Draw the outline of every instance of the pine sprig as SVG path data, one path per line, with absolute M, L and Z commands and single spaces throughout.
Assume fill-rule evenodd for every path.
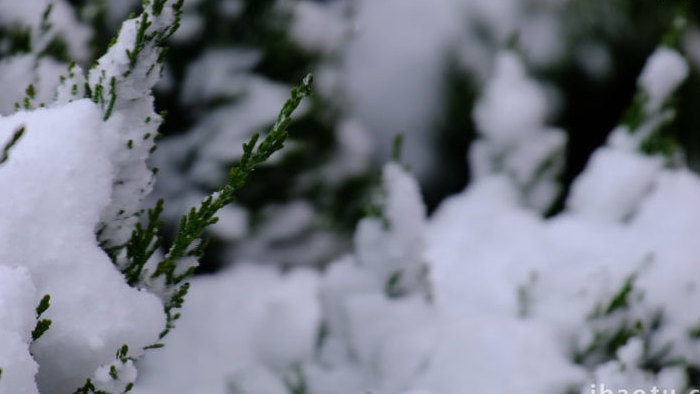
M 148 221 L 145 227 L 141 223 L 137 223 L 130 239 L 125 248 L 127 258 L 129 263 L 121 269 L 129 285 L 134 286 L 141 281 L 144 268 L 147 262 L 161 245 L 161 239 L 158 233 L 158 229 L 163 225 L 160 216 L 163 211 L 164 203 L 161 198 L 154 208 L 148 210 Z
M 35 341 L 41 337 L 50 327 L 52 323 L 52 319 L 40 319 L 41 315 L 50 307 L 50 294 L 44 295 L 36 309 L 37 317 L 37 323 L 32 333 L 32 339 Z
M 178 260 L 188 256 L 201 257 L 202 250 L 199 239 L 206 228 L 218 220 L 215 214 L 222 208 L 235 200 L 237 191 L 244 185 L 250 175 L 258 165 L 264 162 L 275 152 L 282 149 L 288 134 L 287 128 L 291 120 L 291 115 L 305 97 L 311 93 L 312 76 L 308 74 L 303 80 L 301 85 L 292 89 L 291 96 L 284 105 L 270 131 L 258 145 L 259 134 L 254 134 L 248 142 L 243 144 L 243 154 L 238 164 L 230 172 L 228 182 L 217 191 L 204 199 L 199 207 L 191 209 L 189 213 L 181 219 L 177 236 L 166 256 L 152 275 L 152 280 L 163 275 L 170 286 L 179 282 L 187 276 L 187 272 L 178 274 L 176 269 Z
M 111 393 L 106 391 L 100 390 L 99 391 L 93 383 L 91 379 L 87 379 L 86 383 L 81 387 L 76 390 L 73 394 L 113 394 Z
M 217 191 L 204 199 L 199 207 L 194 207 L 181 219 L 178 232 L 173 243 L 163 260 L 157 264 L 155 271 L 150 276 L 151 281 L 163 278 L 167 288 L 177 288 L 166 302 L 165 309 L 167 317 L 167 325 L 160 338 L 165 336 L 173 326 L 174 321 L 179 318 L 179 313 L 174 313 L 175 309 L 181 309 L 188 287 L 187 283 L 179 284 L 193 274 L 197 265 L 193 264 L 183 268 L 183 260 L 200 258 L 203 254 L 206 243 L 201 240 L 202 235 L 207 227 L 217 222 L 216 213 L 222 208 L 235 200 L 237 191 L 243 186 L 256 167 L 267 160 L 272 154 L 282 149 L 288 134 L 287 129 L 291 120 L 291 116 L 303 99 L 311 93 L 312 75 L 307 75 L 299 86 L 292 89 L 290 97 L 284 105 L 271 129 L 262 141 L 258 145 L 259 134 L 254 134 L 248 142 L 243 145 L 243 154 L 238 164 L 230 172 L 228 181 Z
M 53 4 L 49 3 L 46 8 L 42 14 L 41 22 L 40 26 L 40 30 L 43 35 L 47 34 L 51 29 L 52 25 L 50 21 L 50 16 L 52 12 L 53 8 Z
M 98 237 L 100 244 L 121 270 L 123 265 L 124 248 L 141 213 L 141 203 L 152 190 L 154 180 L 153 175 L 148 173 L 147 157 L 155 151 L 154 136 L 163 119 L 153 112 L 153 88 L 162 75 L 166 41 L 177 30 L 182 14 L 183 0 L 144 0 L 142 13 L 125 21 L 114 42 L 121 45 L 112 45 L 90 70 L 85 87 L 86 95 L 101 107 L 104 121 L 109 121 L 117 113 L 124 119 L 128 119 L 127 123 L 118 123 L 113 131 L 124 144 L 125 154 L 115 155 L 114 164 L 115 170 L 113 199 L 104 212 L 98 228 Z
M 38 339 L 49 329 L 52 323 L 52 320 L 48 319 L 40 319 L 42 320 L 38 320 L 35 328 L 32 332 L 32 340 L 36 341 Z
M 13 134 L 9 141 L 3 146 L 2 153 L 0 156 L 0 164 L 4 164 L 9 158 L 10 151 L 22 137 L 26 129 L 24 125 L 18 128 Z
M 175 310 L 181 309 L 184 303 L 184 298 L 189 290 L 189 283 L 185 282 L 177 288 L 166 305 L 165 307 L 166 317 L 166 327 L 159 335 L 159 339 L 164 338 L 175 326 L 175 322 L 180 318 L 181 314 Z M 164 346 L 158 343 L 147 346 L 147 348 L 156 348 Z
M 137 32 L 135 44 L 133 49 L 127 49 L 126 53 L 129 59 L 129 65 L 132 70 L 135 66 L 140 54 L 146 46 L 147 42 L 153 38 L 146 35 L 147 30 L 151 26 L 152 22 L 148 20 L 149 15 L 146 11 L 141 14 L 141 18 L 139 22 L 139 28 Z
M 91 378 L 87 378 L 84 385 L 74 391 L 73 394 L 115 394 L 109 391 L 99 389 L 93 382 Z M 124 344 L 117 351 L 115 357 L 115 363 L 120 363 L 125 366 L 129 362 L 135 361 L 135 358 L 128 355 L 129 349 L 128 345 Z M 114 380 L 118 380 L 120 378 L 118 369 L 116 364 L 112 363 L 109 367 L 108 375 Z M 130 392 L 134 386 L 134 382 L 127 382 L 124 386 L 122 391 L 120 391 L 122 394 Z
M 158 52 L 158 64 L 162 63 L 165 50 L 165 41 L 179 28 L 184 0 L 177 0 L 172 5 L 174 20 L 168 26 L 157 23 L 168 0 L 156 0 L 152 4 L 150 0 L 144 0 L 143 5 L 143 10 L 136 23 L 138 27 L 132 48 L 126 49 L 128 63 L 121 74 L 122 80 L 115 79 L 116 75 L 105 75 L 104 68 L 98 71 L 99 77 L 95 83 L 87 86 L 89 92 L 88 96 L 103 109 L 105 122 L 111 117 L 113 109 L 117 101 L 117 93 L 121 84 L 129 79 L 139 67 L 146 69 L 146 75 L 150 75 L 155 70 L 159 70 L 156 64 L 152 64 L 152 60 L 143 54 L 153 50 Z M 105 98 L 107 84 L 109 88 L 109 97 Z M 137 77 L 142 78 L 143 74 Z

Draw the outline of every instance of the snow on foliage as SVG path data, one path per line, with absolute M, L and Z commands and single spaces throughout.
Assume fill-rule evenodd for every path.
M 478 179 L 493 173 L 501 173 L 507 175 L 521 192 L 523 203 L 542 211 L 546 211 L 551 205 L 560 192 L 557 177 L 561 174 L 563 166 L 563 152 L 566 140 L 563 131 L 545 126 L 545 120 L 548 112 L 546 95 L 543 88 L 526 76 L 524 66 L 514 53 L 503 53 L 496 60 L 496 66 L 493 78 L 486 83 L 483 95 L 476 104 L 474 111 L 474 118 L 481 138 L 472 144 L 470 155 L 470 162 L 474 178 Z M 509 116 L 502 116 L 505 112 Z
M 18 129 L 24 129 L 24 134 L 11 149 L 8 160 L 1 166 L 0 187 L 3 191 L 0 208 L 3 224 L 0 234 L 0 260 L 3 264 L 25 268 L 36 289 L 30 311 L 34 309 L 44 294 L 51 294 L 51 306 L 44 314 L 53 321 L 49 330 L 31 346 L 31 350 L 40 367 L 36 378 L 40 391 L 72 392 L 101 364 L 112 360 L 116 349 L 126 342 L 139 349 L 155 341 L 165 321 L 161 302 L 152 294 L 129 287 L 95 239 L 95 231 L 101 212 L 109 202 L 115 165 L 108 159 L 117 145 L 96 104 L 85 99 L 59 107 L 18 113 L 0 119 L 0 137 L 5 144 Z M 22 305 L 6 305 L 15 308 Z
M 162 75 L 162 56 L 164 42 L 177 28 L 183 1 L 154 0 L 144 3 L 145 9 L 140 15 L 124 22 L 117 38 L 106 53 L 89 72 L 87 77 L 91 98 L 101 106 L 104 120 L 109 123 L 120 137 L 122 149 L 115 151 L 114 163 L 116 172 L 110 205 L 105 209 L 100 236 L 101 242 L 108 248 L 118 248 L 127 242 L 137 220 L 135 216 L 141 208 L 141 202 L 151 191 L 153 180 L 152 170 L 148 168 L 146 160 L 155 147 L 154 143 L 162 117 L 154 112 L 151 90 Z
M 272 371 L 283 371 L 312 358 L 319 312 L 315 299 L 319 275 L 309 270 L 299 270 L 287 275 L 280 274 L 276 268 L 247 262 L 214 276 L 202 276 L 194 279 L 177 328 L 165 341 L 166 347 L 148 357 L 143 364 L 143 376 L 136 389 L 137 393 L 196 392 L 226 393 L 227 387 L 251 384 L 262 375 L 273 381 L 280 378 Z M 282 380 L 273 384 L 283 388 Z M 251 392 L 283 392 L 285 391 L 249 391 Z M 192 356 L 183 358 L 184 353 Z M 201 340 L 192 341 L 195 336 Z M 163 379 L 164 374 L 171 378 Z
M 36 299 L 36 289 L 25 267 L 12 267 L 3 263 L 0 267 L 0 336 L 0 365 L 2 365 L 2 384 L 0 388 L 0 393 L 34 394 L 38 393 L 34 377 L 39 367 L 30 354 L 28 345 L 35 320 L 34 308 Z

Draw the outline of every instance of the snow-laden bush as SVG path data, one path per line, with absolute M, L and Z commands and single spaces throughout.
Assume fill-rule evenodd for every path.
M 310 78 L 293 91 L 269 134 L 259 142 L 255 135 L 244 147 L 244 154 L 224 184 L 183 217 L 178 235 L 163 257 L 153 256 L 161 242 L 157 233 L 162 202 L 148 212 L 146 224 L 139 223 L 142 201 L 151 190 L 154 172 L 147 165 L 162 118 L 154 112 L 152 89 L 162 74 L 163 44 L 180 24 L 182 1 L 145 1 L 143 13 L 123 23 L 119 35 L 87 74 L 72 62 L 52 84 L 26 87 L 26 96 L 15 105 L 16 113 L 0 118 L 3 151 L 0 183 L 3 193 L 0 261 L 3 273 L 2 326 L 3 334 L 0 391 L 10 393 L 51 392 L 130 392 L 137 374 L 133 362 L 147 349 L 161 347 L 159 342 L 173 327 L 189 285 L 185 282 L 196 266 L 204 245 L 200 237 L 204 229 L 216 221 L 215 213 L 230 202 L 254 168 L 283 146 L 291 113 L 309 91 Z M 51 16 L 54 4 L 46 2 L 39 32 L 29 36 L 32 49 L 52 33 Z M 14 61 L 26 57 L 37 65 L 44 59 L 42 52 L 9 57 L 8 68 L 24 66 Z
M 0 84 L 5 88 L 0 107 L 0 393 L 169 393 L 328 394 L 363 393 L 446 394 L 470 392 L 591 393 L 598 389 L 684 389 L 700 385 L 700 324 L 696 235 L 700 221 L 700 177 L 688 170 L 669 129 L 676 115 L 674 96 L 691 71 L 684 53 L 685 21 L 681 16 L 646 62 L 629 109 L 566 193 L 561 182 L 567 140 L 564 130 L 551 126 L 552 89 L 533 77 L 531 71 L 563 56 L 564 44 L 555 38 L 542 48 L 527 37 L 549 37 L 534 26 L 559 32 L 563 2 L 533 2 L 531 8 L 514 1 L 412 1 L 404 10 L 393 0 L 322 5 L 305 1 L 262 7 L 292 18 L 288 29 L 301 44 L 329 57 L 320 65 L 321 97 L 305 110 L 315 113 L 337 91 L 340 114 L 330 122 L 338 153 L 294 181 L 298 196 L 266 209 L 255 232 L 246 228 L 252 206 L 229 206 L 256 167 L 269 159 L 286 164 L 283 148 L 291 113 L 311 90 L 307 77 L 285 103 L 286 88 L 252 71 L 269 55 L 256 49 L 204 48 L 185 68 L 166 70 L 164 44 L 171 37 L 181 44 L 209 28 L 197 5 L 215 4 L 223 21 L 255 11 L 250 2 L 145 0 L 142 11 L 125 21 L 113 42 L 86 73 L 81 66 L 89 64 L 88 42 L 117 19 L 100 22 L 100 8 L 118 14 L 132 7 L 134 2 L 106 2 L 75 14 L 69 2 L 33 0 L 20 5 L 0 0 Z M 463 48 L 458 62 L 479 77 L 472 113 L 477 135 L 468 152 L 472 183 L 428 214 L 417 179 L 403 162 L 400 144 L 394 144 L 394 159 L 383 166 L 365 217 L 357 223 L 353 237 L 318 225 L 322 216 L 309 190 L 340 192 L 346 179 L 367 177 L 371 148 L 365 131 L 410 121 L 419 135 L 430 130 L 429 114 L 438 111 L 440 50 L 432 43 Z M 175 206 L 148 200 L 157 172 L 148 164 L 164 117 L 155 111 L 153 90 L 163 75 L 184 106 L 196 106 L 190 131 L 163 141 L 164 192 Z M 190 279 L 207 244 L 201 235 L 208 226 L 222 241 L 240 240 L 222 270 Z M 434 158 L 422 157 L 422 137 L 410 141 L 403 156 L 425 177 Z M 405 32 L 414 46 L 386 54 L 369 44 L 380 38 L 396 46 Z M 185 213 L 170 241 L 160 237 L 161 216 L 170 221 L 178 210 Z M 385 70 L 393 64 L 410 73 L 427 69 L 426 79 L 405 81 Z M 383 98 L 399 91 L 409 102 L 428 101 L 422 113 Z M 450 41 L 460 35 L 459 9 L 470 12 L 467 40 Z M 348 252 L 302 267 L 277 266 L 322 258 L 344 249 Z M 397 30 L 385 35 L 381 28 L 394 9 Z M 424 15 L 431 34 L 418 35 L 414 21 Z M 360 27 L 354 34 L 341 15 L 348 10 Z M 391 130 L 372 138 L 386 152 Z M 272 123 L 264 138 L 253 132 Z M 516 33 L 521 43 L 508 45 Z

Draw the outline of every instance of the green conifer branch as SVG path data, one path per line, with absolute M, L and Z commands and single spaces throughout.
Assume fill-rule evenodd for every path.
M 614 296 L 610 302 L 605 310 L 605 315 L 610 315 L 616 311 L 621 309 L 625 309 L 629 307 L 629 298 L 633 290 L 635 278 L 637 277 L 633 274 L 628 277 L 625 281 L 622 287 Z
M 128 67 L 120 76 L 128 79 L 143 59 L 141 55 L 148 47 L 158 51 L 158 63 L 162 63 L 165 50 L 165 41 L 179 28 L 184 0 L 175 1 L 172 5 L 175 20 L 168 26 L 160 27 L 156 24 L 154 28 L 154 22 L 162 13 L 168 0 L 157 0 L 152 3 L 150 0 L 143 0 L 143 11 L 138 18 L 136 35 L 133 46 L 126 50 L 128 61 Z M 111 76 L 109 80 L 109 100 L 104 98 L 107 83 L 106 76 L 103 71 L 95 86 L 90 86 L 89 91 L 94 92 L 88 96 L 104 110 L 104 121 L 108 120 L 111 116 L 117 97 L 120 81 Z M 150 64 L 147 74 L 156 69 L 156 64 Z
M 9 158 L 10 151 L 14 147 L 24 134 L 26 128 L 23 124 L 15 131 L 9 141 L 3 146 L 2 153 L 0 157 L 0 164 L 4 164 Z
M 32 332 L 32 340 L 36 341 L 38 339 L 49 329 L 52 323 L 52 319 L 42 319 L 37 321 L 37 324 L 35 328 Z
M 203 200 L 199 207 L 194 207 L 181 219 L 178 232 L 173 243 L 162 261 L 157 264 L 155 271 L 151 275 L 149 279 L 153 280 L 163 277 L 167 287 L 177 289 L 166 302 L 165 309 L 167 317 L 166 329 L 161 333 L 161 338 L 165 336 L 173 326 L 174 321 L 179 318 L 179 313 L 174 313 L 175 309 L 181 309 L 189 284 L 179 284 L 193 274 L 196 266 L 192 265 L 182 270 L 178 270 L 182 259 L 187 257 L 200 258 L 203 254 L 206 243 L 201 241 L 201 236 L 207 227 L 217 222 L 216 213 L 222 208 L 235 200 L 237 191 L 241 188 L 258 165 L 264 162 L 274 153 L 283 147 L 288 134 L 287 130 L 293 112 L 299 105 L 303 99 L 311 93 L 312 75 L 307 75 L 299 86 L 293 88 L 290 96 L 280 112 L 276 121 L 264 139 L 258 145 L 259 135 L 255 133 L 248 142 L 243 144 L 243 154 L 238 164 L 230 172 L 228 181 L 217 191 Z
M 32 333 L 32 339 L 35 341 L 41 337 L 50 327 L 52 323 L 52 319 L 40 319 L 41 315 L 50 307 L 50 294 L 44 295 L 36 309 L 37 317 L 37 323 Z
M 146 46 L 147 41 L 150 41 L 151 37 L 146 35 L 147 30 L 151 25 L 153 23 L 148 20 L 149 15 L 147 12 L 143 12 L 141 16 L 134 46 L 131 50 L 127 49 L 126 52 L 130 62 L 130 68 L 132 69 L 135 67 L 138 57 L 141 52 Z
M 245 183 L 256 167 L 264 162 L 274 153 L 283 148 L 288 133 L 287 129 L 291 121 L 291 116 L 304 98 L 311 94 L 313 76 L 307 75 L 299 86 L 293 88 L 276 121 L 262 141 L 258 144 L 259 134 L 254 134 L 247 143 L 243 144 L 244 153 L 236 167 L 232 168 L 227 183 L 216 192 L 204 199 L 199 207 L 193 207 L 181 220 L 178 233 L 165 258 L 157 264 L 156 269 L 151 275 L 145 276 L 145 265 L 160 245 L 161 241 L 158 230 L 162 225 L 160 219 L 163 209 L 163 201 L 159 200 L 154 208 L 148 210 L 148 222 L 145 226 L 138 224 L 135 228 L 129 241 L 125 246 L 127 262 L 122 271 L 129 285 L 147 287 L 161 277 L 165 279 L 166 286 L 170 293 L 165 301 L 166 326 L 159 336 L 160 340 L 173 329 L 181 314 L 175 310 L 181 309 L 184 303 L 184 298 L 189 289 L 189 283 L 183 281 L 194 273 L 195 266 L 189 267 L 182 272 L 176 272 L 181 258 L 188 257 L 198 258 L 202 256 L 206 243 L 201 240 L 202 234 L 208 226 L 217 222 L 216 212 L 235 200 L 235 194 Z M 88 378 L 85 383 L 72 394 L 113 394 L 97 389 L 92 380 Z M 128 346 L 124 345 L 117 351 L 116 358 L 123 363 L 132 358 L 127 356 Z M 144 350 L 162 348 L 163 343 L 155 343 L 144 348 Z M 125 386 L 124 394 L 133 388 L 132 382 Z M 110 375 L 116 373 L 116 369 L 110 369 Z
M 216 213 L 222 208 L 235 200 L 236 192 L 243 186 L 250 175 L 258 165 L 264 162 L 275 152 L 282 148 L 287 137 L 287 128 L 291 120 L 290 116 L 299 105 L 304 97 L 308 96 L 311 92 L 312 77 L 308 74 L 303 80 L 301 85 L 292 89 L 291 96 L 287 101 L 280 112 L 276 121 L 267 135 L 258 145 L 259 134 L 253 135 L 249 141 L 243 145 L 243 154 L 237 166 L 233 167 L 230 173 L 228 181 L 217 191 L 204 199 L 199 207 L 193 208 L 181 219 L 178 233 L 164 260 L 158 264 L 157 268 L 151 276 L 152 280 L 164 275 L 168 286 L 178 283 L 189 275 L 188 272 L 176 274 L 178 259 L 189 256 L 201 257 L 202 248 L 197 243 L 205 229 L 210 225 L 217 222 Z
M 147 262 L 161 245 L 161 239 L 157 231 L 163 224 L 160 219 L 164 206 L 164 202 L 160 198 L 154 208 L 148 210 L 148 221 L 145 227 L 138 222 L 126 247 L 126 253 L 129 263 L 122 271 L 129 285 L 134 286 L 138 284 L 141 278 L 144 267 Z
M 76 390 L 73 394 L 113 394 L 111 393 L 106 391 L 100 390 L 98 390 L 92 382 L 92 380 L 88 378 L 85 384 Z
M 40 27 L 41 34 L 44 35 L 48 33 L 51 30 L 52 26 L 49 19 L 53 9 L 53 4 L 49 3 L 46 8 L 42 14 L 41 22 Z

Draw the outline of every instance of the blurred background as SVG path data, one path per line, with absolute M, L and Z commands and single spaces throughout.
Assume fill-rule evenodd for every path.
M 156 107 L 167 112 L 162 141 L 152 163 L 161 170 L 155 196 L 167 199 L 166 222 L 173 231 L 182 212 L 220 185 L 241 153 L 241 145 L 251 134 L 268 129 L 288 92 L 307 72 L 315 75 L 316 93 L 294 120 L 288 147 L 260 171 L 240 195 L 238 205 L 227 208 L 212 233 L 212 246 L 201 270 L 214 271 L 225 261 L 247 258 L 291 265 L 302 264 L 321 265 L 348 248 L 355 224 L 372 206 L 381 166 L 391 158 L 395 136 L 403 135 L 402 160 L 419 179 L 426 204 L 431 212 L 444 198 L 463 189 L 471 180 L 467 152 L 479 132 L 473 116 L 475 104 L 494 71 L 495 58 L 503 51 L 516 52 L 546 98 L 545 124 L 566 132 L 565 163 L 559 176 L 564 186 L 554 204 L 545 209 L 548 216 L 560 211 L 571 181 L 581 171 L 593 149 L 601 145 L 632 103 L 637 78 L 647 57 L 661 41 L 679 7 L 691 23 L 680 44 L 693 67 L 689 78 L 675 98 L 678 115 L 668 132 L 692 168 L 700 168 L 700 139 L 695 131 L 700 121 L 695 103 L 700 94 L 697 66 L 700 61 L 700 31 L 695 24 L 700 6 L 694 1 L 624 0 L 186 0 L 181 27 L 170 44 L 165 75 L 157 90 Z M 105 49 L 123 19 L 140 8 L 139 0 L 72 0 L 80 22 L 92 26 L 88 51 L 81 60 L 87 66 Z M 45 52 L 59 60 L 68 60 L 70 52 L 59 36 Z M 5 53 L 22 51 L 21 33 L 3 45 Z

